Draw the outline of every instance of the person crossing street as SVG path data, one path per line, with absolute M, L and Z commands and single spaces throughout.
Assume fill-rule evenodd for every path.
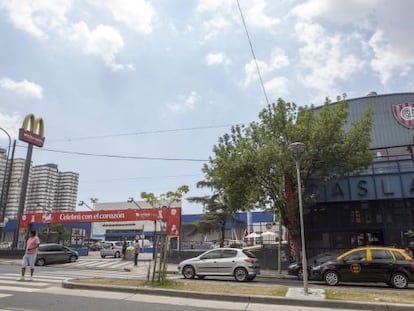
M 22 260 L 21 277 L 17 280 L 21 281 L 25 281 L 25 276 L 26 268 L 30 266 L 30 276 L 28 280 L 31 281 L 33 280 L 34 268 L 36 260 L 38 249 L 40 242 L 35 230 L 31 230 L 29 233 L 29 237 L 26 243 L 26 250 Z
M 140 250 L 140 244 L 138 239 L 136 239 L 134 245 L 134 266 L 137 266 L 138 264 L 138 258 Z

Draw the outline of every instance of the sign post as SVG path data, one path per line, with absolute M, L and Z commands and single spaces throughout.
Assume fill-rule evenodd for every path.
M 28 143 L 28 147 L 25 164 L 20 195 L 18 212 L 17 225 L 14 233 L 13 238 L 12 248 L 17 248 L 18 241 L 19 237 L 20 217 L 23 214 L 25 205 L 27 189 L 31 161 L 33 148 L 33 145 L 40 147 L 43 147 L 44 141 L 45 140 L 44 133 L 44 123 L 42 118 L 36 119 L 33 114 L 27 114 L 24 120 L 22 127 L 19 131 L 19 139 L 23 141 Z

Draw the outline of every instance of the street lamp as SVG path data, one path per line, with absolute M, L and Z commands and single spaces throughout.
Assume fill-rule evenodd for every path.
M 93 208 L 90 207 L 86 202 L 82 201 L 81 200 L 78 204 L 78 206 L 83 206 L 84 205 L 89 209 L 92 211 L 94 211 Z
M 5 193 L 6 180 L 8 168 L 11 145 L 11 137 L 8 132 L 4 129 L 0 127 L 0 130 L 4 132 L 7 136 L 9 141 L 9 143 L 7 151 L 5 166 L 4 174 L 3 178 L 1 195 L 0 200 L 0 207 L 1 217 L 0 222 L 3 222 L 4 214 L 5 216 L 6 203 L 4 199 Z
M 141 207 L 133 198 L 134 197 L 129 197 L 127 201 L 129 203 L 134 203 L 138 208 L 142 208 Z
M 296 142 L 289 145 L 288 149 L 291 155 L 295 162 L 297 174 L 298 196 L 299 203 L 300 223 L 301 234 L 302 256 L 302 264 L 303 278 L 304 294 L 308 296 L 308 274 L 307 267 L 306 250 L 305 241 L 304 226 L 303 213 L 302 196 L 302 192 L 300 170 L 300 164 L 303 155 L 306 151 L 306 145 L 300 142 Z

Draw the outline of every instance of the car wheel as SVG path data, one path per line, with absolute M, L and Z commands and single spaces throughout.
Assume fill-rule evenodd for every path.
M 333 271 L 327 271 L 326 273 L 325 271 L 324 277 L 323 277 L 326 284 L 332 286 L 334 286 L 338 284 L 339 282 L 339 276 L 337 272 Z
M 254 276 L 248 276 L 247 279 L 249 281 L 253 281 L 256 277 L 256 275 L 252 275 Z
M 406 275 L 402 273 L 398 272 L 392 275 L 390 282 L 391 286 L 395 288 L 402 289 L 406 288 L 408 285 L 408 279 Z
M 120 252 L 116 252 L 114 256 L 116 258 L 120 258 L 121 256 Z
M 188 265 L 183 268 L 182 273 L 184 277 L 184 278 L 189 279 L 191 279 L 195 277 L 195 271 L 193 267 L 189 265 Z
M 44 266 L 46 263 L 44 258 L 39 258 L 38 260 L 37 258 L 36 265 L 39 266 Z
M 76 262 L 77 258 L 76 256 L 72 255 L 69 257 L 69 262 Z
M 101 258 L 105 258 L 106 256 L 105 255 L 101 255 Z
M 248 273 L 246 269 L 241 267 L 237 268 L 236 268 L 234 272 L 234 277 L 236 281 L 243 282 L 247 280 L 248 278 Z

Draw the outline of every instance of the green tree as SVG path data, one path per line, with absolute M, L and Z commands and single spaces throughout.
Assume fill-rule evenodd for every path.
M 42 242 L 54 242 L 69 241 L 71 235 L 70 231 L 67 230 L 63 224 L 50 224 L 45 227 L 38 233 L 39 237 Z
M 211 157 L 203 169 L 207 181 L 221 189 L 223 194 L 230 206 L 237 206 L 241 210 L 250 210 L 256 203 L 266 207 L 277 214 L 282 224 L 286 226 L 297 243 L 299 235 L 297 216 L 298 212 L 296 201 L 292 204 L 287 204 L 285 198 L 285 176 L 291 176 L 295 181 L 296 177 L 296 171 L 294 162 L 290 156 L 288 149 L 289 144 L 299 141 L 307 145 L 307 151 L 303 156 L 301 164 L 301 174 L 303 181 L 304 203 L 306 207 L 314 202 L 313 196 L 304 189 L 311 177 L 325 180 L 336 177 L 340 178 L 347 174 L 367 167 L 373 160 L 373 153 L 369 150 L 370 142 L 370 134 L 373 121 L 372 110 L 368 110 L 353 124 L 347 124 L 348 111 L 348 104 L 344 99 L 332 104 L 327 100 L 323 106 L 317 109 L 313 107 L 298 107 L 294 104 L 279 99 L 277 103 L 270 104 L 259 113 L 259 120 L 251 123 L 247 126 L 234 126 L 229 134 L 224 135 L 213 149 L 215 156 Z M 295 199 L 297 196 L 297 189 L 295 189 Z
M 164 194 L 156 195 L 153 193 L 141 192 L 141 198 L 143 199 L 153 207 L 156 208 L 164 206 L 170 207 L 171 205 L 174 201 L 181 201 L 182 198 L 184 194 L 185 194 L 189 191 L 189 187 L 186 185 L 182 185 L 175 191 L 169 191 Z
M 188 202 L 200 203 L 202 204 L 206 212 L 200 220 L 193 224 L 192 223 L 194 230 L 190 234 L 200 233 L 205 234 L 216 230 L 220 230 L 220 240 L 219 238 L 220 247 L 224 247 L 226 225 L 230 222 L 238 224 L 244 223 L 234 217 L 234 213 L 238 210 L 225 202 L 225 197 L 221 194 L 219 190 L 215 189 L 213 195 L 209 196 L 193 197 L 187 198 Z M 197 186 L 202 188 L 207 186 L 211 187 L 212 185 L 203 181 L 202 181 L 197 184 Z

